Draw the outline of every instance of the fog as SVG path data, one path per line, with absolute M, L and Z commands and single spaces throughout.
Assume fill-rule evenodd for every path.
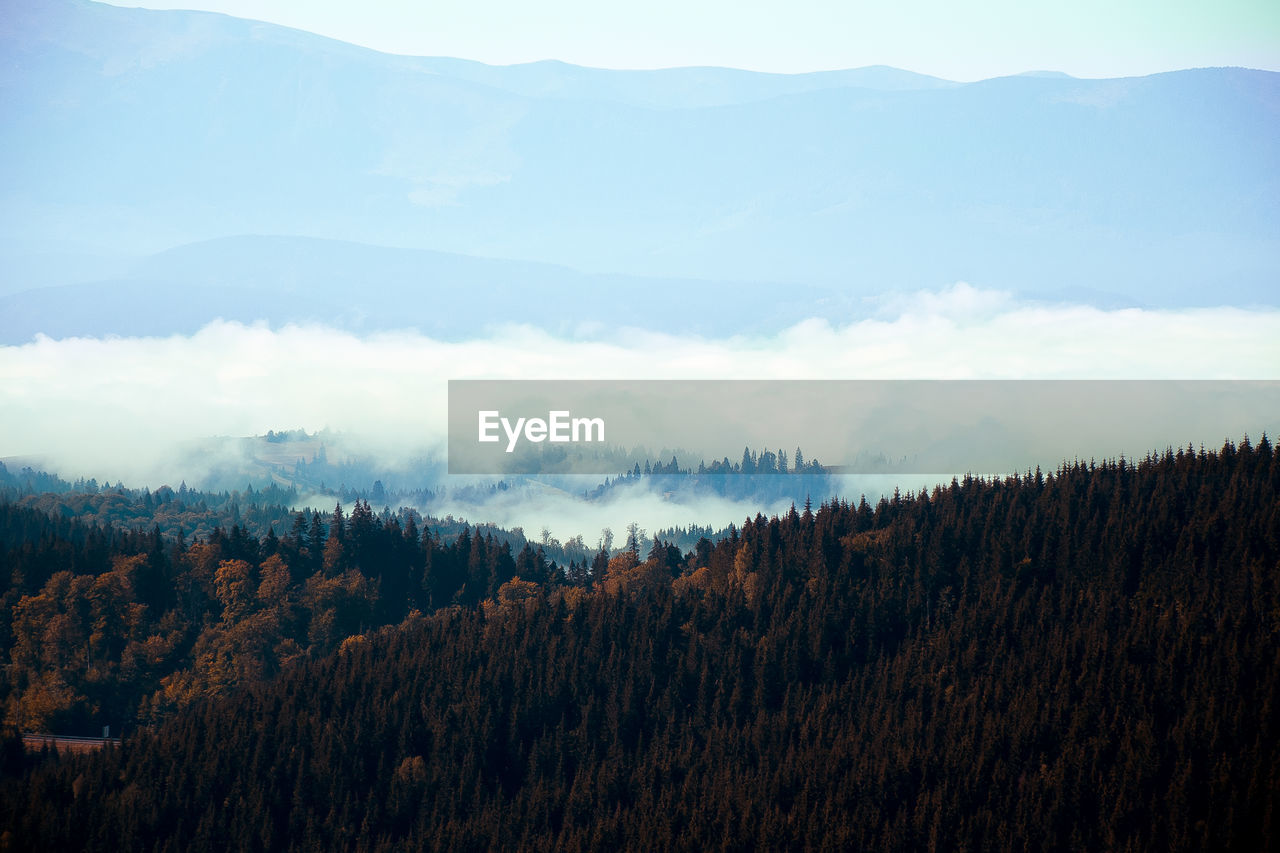
M 217 321 L 190 336 L 54 340 L 43 337 L 25 345 L 0 347 L 0 459 L 34 462 L 65 477 L 91 476 L 136 486 L 199 482 L 203 468 L 219 461 L 194 440 L 212 436 L 246 436 L 293 428 L 340 430 L 347 445 L 392 465 L 445 448 L 446 380 L 470 378 L 556 379 L 868 379 L 877 378 L 1272 379 L 1280 362 L 1280 311 L 1273 309 L 1106 310 L 1080 305 L 1020 302 L 1007 294 L 961 285 L 868 303 L 865 316 L 840 325 L 811 319 L 768 337 L 693 338 L 627 327 L 560 338 L 528 326 L 502 325 L 473 340 L 446 343 L 411 331 L 363 336 L 318 326 L 267 327 Z M 511 509 L 511 522 L 535 531 L 541 525 Z M 672 523 L 704 522 L 673 507 Z M 599 519 L 583 519 L 583 530 L 593 529 Z M 657 520 L 665 507 L 646 515 Z
M 731 524 L 741 527 L 743 521 L 760 514 L 766 517 L 785 514 L 793 505 L 801 509 L 808 497 L 815 508 L 828 498 L 837 497 L 855 502 L 863 495 L 873 504 L 882 496 L 891 495 L 896 487 L 904 493 L 933 486 L 940 478 L 929 474 L 837 476 L 832 478 L 836 494 L 798 494 L 793 498 L 764 501 L 738 500 L 702 495 L 692 498 L 669 498 L 642 481 L 603 500 L 586 502 L 571 493 L 534 487 L 530 490 L 499 492 L 494 498 L 481 503 L 449 500 L 418 509 L 440 518 L 450 515 L 473 522 L 490 522 L 507 529 L 521 527 L 529 540 L 537 543 L 543 529 L 562 542 L 580 534 L 589 549 L 597 546 L 601 529 L 610 528 L 615 535 L 614 549 L 624 545 L 626 525 L 634 522 L 651 536 L 661 530 L 696 525 L 720 530 Z

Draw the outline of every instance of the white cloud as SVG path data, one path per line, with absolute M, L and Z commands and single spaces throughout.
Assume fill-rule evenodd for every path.
M 630 328 L 591 340 L 559 338 L 531 327 L 509 326 L 480 339 L 446 343 L 409 332 L 360 336 L 328 328 L 288 326 L 279 330 L 214 321 L 194 335 L 159 338 L 37 340 L 24 345 L 0 347 L 0 457 L 39 455 L 69 476 L 95 476 L 140 483 L 182 476 L 164 468 L 178 445 L 197 436 L 262 434 L 271 429 L 330 427 L 359 437 L 373 449 L 398 459 L 411 450 L 442 445 L 445 428 L 446 380 L 472 378 L 740 379 L 799 378 L 1157 378 L 1273 379 L 1280 364 L 1280 311 L 1272 309 L 1102 310 L 1085 306 L 1027 304 L 1003 295 L 960 284 L 947 290 L 894 299 L 872 318 L 838 327 L 811 319 L 771 337 L 687 338 Z

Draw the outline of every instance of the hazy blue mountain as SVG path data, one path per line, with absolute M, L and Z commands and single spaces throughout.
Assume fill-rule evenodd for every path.
M 861 88 L 890 91 L 955 87 L 961 84 L 886 66 L 871 66 L 855 69 L 787 75 L 714 67 L 695 67 L 641 71 L 628 71 L 588 68 L 551 60 L 512 66 L 492 66 L 477 62 L 450 58 L 420 58 L 413 60 L 414 66 L 459 80 L 470 81 L 528 97 L 604 101 L 661 109 L 712 107 L 755 102 L 778 96 L 835 88 Z
M 760 308 L 777 300 L 777 283 L 698 281 L 584 273 L 552 264 L 488 259 L 425 250 L 401 249 L 303 237 L 243 236 L 185 245 L 132 263 L 117 278 L 33 289 L 0 297 L 0 344 L 20 344 L 40 333 L 55 337 L 192 333 L 213 319 L 280 324 L 318 322 L 356 332 L 415 328 L 440 339 L 461 339 L 502 323 L 523 322 L 563 335 L 606 336 L 621 326 L 712 336 L 774 331 L 818 314 L 835 320 L 850 317 L 857 307 L 847 295 L 817 286 L 789 286 L 791 299 L 764 312 Z
M 173 247 L 244 234 L 281 234 L 550 264 L 582 271 L 664 279 L 678 293 L 693 279 L 801 284 L 848 299 L 898 289 L 938 288 L 959 280 L 1034 296 L 1099 293 L 1102 300 L 1160 305 L 1276 303 L 1280 246 L 1280 74 L 1239 69 L 1204 69 L 1119 80 L 1084 80 L 1040 73 L 961 85 L 883 67 L 791 77 L 699 68 L 654 72 L 599 71 L 550 62 L 501 68 L 456 60 L 388 56 L 293 30 L 209 14 L 125 9 L 69 0 L 15 0 L 0 21 L 0 148 L 0 220 L 9 238 L 0 248 L 0 288 L 37 328 L 53 328 L 40 297 L 16 292 L 63 283 L 81 305 L 110 286 L 153 299 L 157 282 L 193 288 L 189 267 L 135 269 L 119 258 L 144 258 Z M 383 279 L 307 272 L 297 287 L 262 273 L 298 259 L 259 259 L 254 301 L 235 310 L 300 316 L 290 294 L 307 292 L 319 314 L 376 315 Z M 568 272 L 476 260 L 467 275 L 590 289 L 606 282 Z M 198 301 L 236 298 L 216 251 Z M 606 318 L 637 309 L 626 286 L 600 297 Z M 681 312 L 650 297 L 641 302 L 649 315 Z M 427 299 L 407 274 L 396 292 Z M 370 261 L 369 273 L 402 263 L 389 256 Z M 501 321 L 501 301 L 472 294 Z M 50 253 L 77 260 L 40 264 Z

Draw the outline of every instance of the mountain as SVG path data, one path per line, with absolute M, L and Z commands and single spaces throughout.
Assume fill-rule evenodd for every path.
M 89 527 L 74 517 L 130 504 L 120 490 L 0 507 L 0 567 L 6 580 L 3 691 L 9 725 L 0 736 L 0 832 L 14 850 L 932 850 L 1274 851 L 1280 771 L 1280 584 L 1280 461 L 1267 438 L 1124 461 L 1063 463 L 1050 473 L 991 480 L 973 477 L 875 503 L 838 501 L 748 520 L 715 543 L 705 538 L 687 551 L 660 543 L 555 565 L 537 548 L 482 527 L 444 537 L 411 514 L 379 515 L 365 502 L 256 537 L 236 525 L 195 542 Z M 18 732 L 96 733 L 110 723 L 123 744 L 81 753 L 24 745 Z M 166 489 L 141 496 L 146 510 L 172 517 L 208 516 L 203 498 Z
M 852 88 L 893 91 L 951 88 L 962 84 L 886 66 L 786 75 L 716 67 L 694 67 L 633 71 L 587 68 L 552 60 L 509 66 L 490 66 L 479 62 L 447 58 L 417 58 L 416 65 L 442 75 L 487 86 L 531 98 L 600 101 L 659 109 L 702 108 L 752 103 L 776 97 L 829 89 Z
M 792 76 L 700 68 L 630 73 L 542 63 L 498 68 L 460 60 L 392 56 L 276 26 L 203 13 L 124 9 L 76 0 L 17 1 L 0 24 L 0 142 L 7 155 L 0 170 L 1 292 L 131 278 L 130 264 L 175 247 L 242 235 L 286 235 L 557 265 L 585 272 L 663 279 L 802 284 L 856 296 L 966 282 L 1028 295 L 1099 292 L 1107 299 L 1159 306 L 1274 303 L 1280 272 L 1280 140 L 1280 74 L 1242 69 L 1197 69 L 1130 79 L 1086 80 L 1037 73 L 960 85 L 884 67 Z M 345 295 L 341 309 L 370 315 L 379 296 Z M 521 319 L 496 299 L 482 298 L 505 322 Z M 288 299 L 289 288 L 272 284 L 260 300 Z M 41 308 L 34 324 L 53 328 L 54 318 Z M 606 316 L 626 310 L 626 288 Z
M 392 248 L 317 238 L 273 236 L 238 236 L 188 244 L 128 263 L 111 279 L 35 288 L 0 297 L 0 344 L 20 344 L 40 333 L 56 338 L 105 335 L 152 336 L 194 332 L 216 318 L 247 323 L 264 320 L 276 328 L 287 323 L 318 323 L 358 332 L 414 329 L 439 339 L 458 340 L 509 322 L 527 323 L 562 335 L 601 334 L 622 326 L 708 336 L 770 332 L 819 313 L 845 318 L 855 309 L 850 300 L 829 288 L 799 285 L 787 288 L 794 299 L 765 313 L 759 307 L 776 298 L 778 285 L 766 283 L 701 281 L 587 273 L 552 264 L 483 258 L 426 250 Z

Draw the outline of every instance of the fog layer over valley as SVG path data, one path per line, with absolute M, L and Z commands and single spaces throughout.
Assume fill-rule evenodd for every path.
M 296 462 L 312 463 L 326 429 L 330 464 L 359 459 L 364 469 L 330 474 L 324 483 L 327 495 L 342 487 L 369 490 L 377 477 L 398 490 L 437 490 L 443 502 L 429 510 L 538 531 L 546 525 L 561 539 L 635 521 L 652 530 L 675 523 L 726 524 L 774 507 L 711 501 L 695 506 L 669 496 L 624 490 L 611 501 L 584 504 L 578 491 L 544 485 L 520 489 L 492 502 L 448 486 L 444 473 L 446 379 L 475 378 L 550 379 L 886 379 L 929 378 L 1268 379 L 1280 359 L 1280 311 L 1235 309 L 1114 309 L 1033 302 L 960 284 L 944 290 L 895 297 L 872 304 L 864 317 L 839 325 L 810 319 L 771 335 L 708 338 L 670 335 L 621 323 L 609 334 L 586 339 L 558 336 L 529 326 L 509 325 L 472 340 L 444 341 L 413 332 L 361 335 L 319 326 L 268 327 L 215 321 L 189 337 L 48 339 L 0 349 L 0 446 L 11 470 L 29 464 L 63 474 L 155 488 L 165 484 L 238 488 L 246 483 L 295 482 L 304 491 L 320 484 L 293 477 Z M 1220 442 L 1224 434 L 1275 429 L 1271 422 L 1231 424 L 1199 436 L 1183 422 L 1134 446 L 1085 448 L 1087 452 L 1140 455 L 1167 443 Z M 312 437 L 299 445 L 235 439 L 300 428 Z M 863 480 L 852 488 L 874 492 L 915 485 Z M 806 435 L 771 440 L 771 449 L 806 446 Z M 1063 452 L 1031 462 L 1050 468 L 1062 461 Z M 727 446 L 722 453 L 737 461 L 743 448 Z
M 1113 310 L 1020 302 L 1004 294 L 960 286 L 898 298 L 883 314 L 842 325 L 810 320 L 768 337 L 684 338 L 623 325 L 607 338 L 582 341 L 515 324 L 474 340 L 447 342 L 408 332 L 360 336 L 319 326 L 271 328 L 218 321 L 189 337 L 51 340 L 0 348 L 0 435 L 6 456 L 42 456 L 60 468 L 155 485 L 190 474 L 164 467 L 182 444 L 198 437 L 263 435 L 275 429 L 329 429 L 356 434 L 367 448 L 389 461 L 443 449 L 447 379 L 473 378 L 548 379 L 1001 379 L 1269 379 L 1280 360 L 1280 311 L 1243 309 Z M 788 448 L 804 438 L 778 437 Z

